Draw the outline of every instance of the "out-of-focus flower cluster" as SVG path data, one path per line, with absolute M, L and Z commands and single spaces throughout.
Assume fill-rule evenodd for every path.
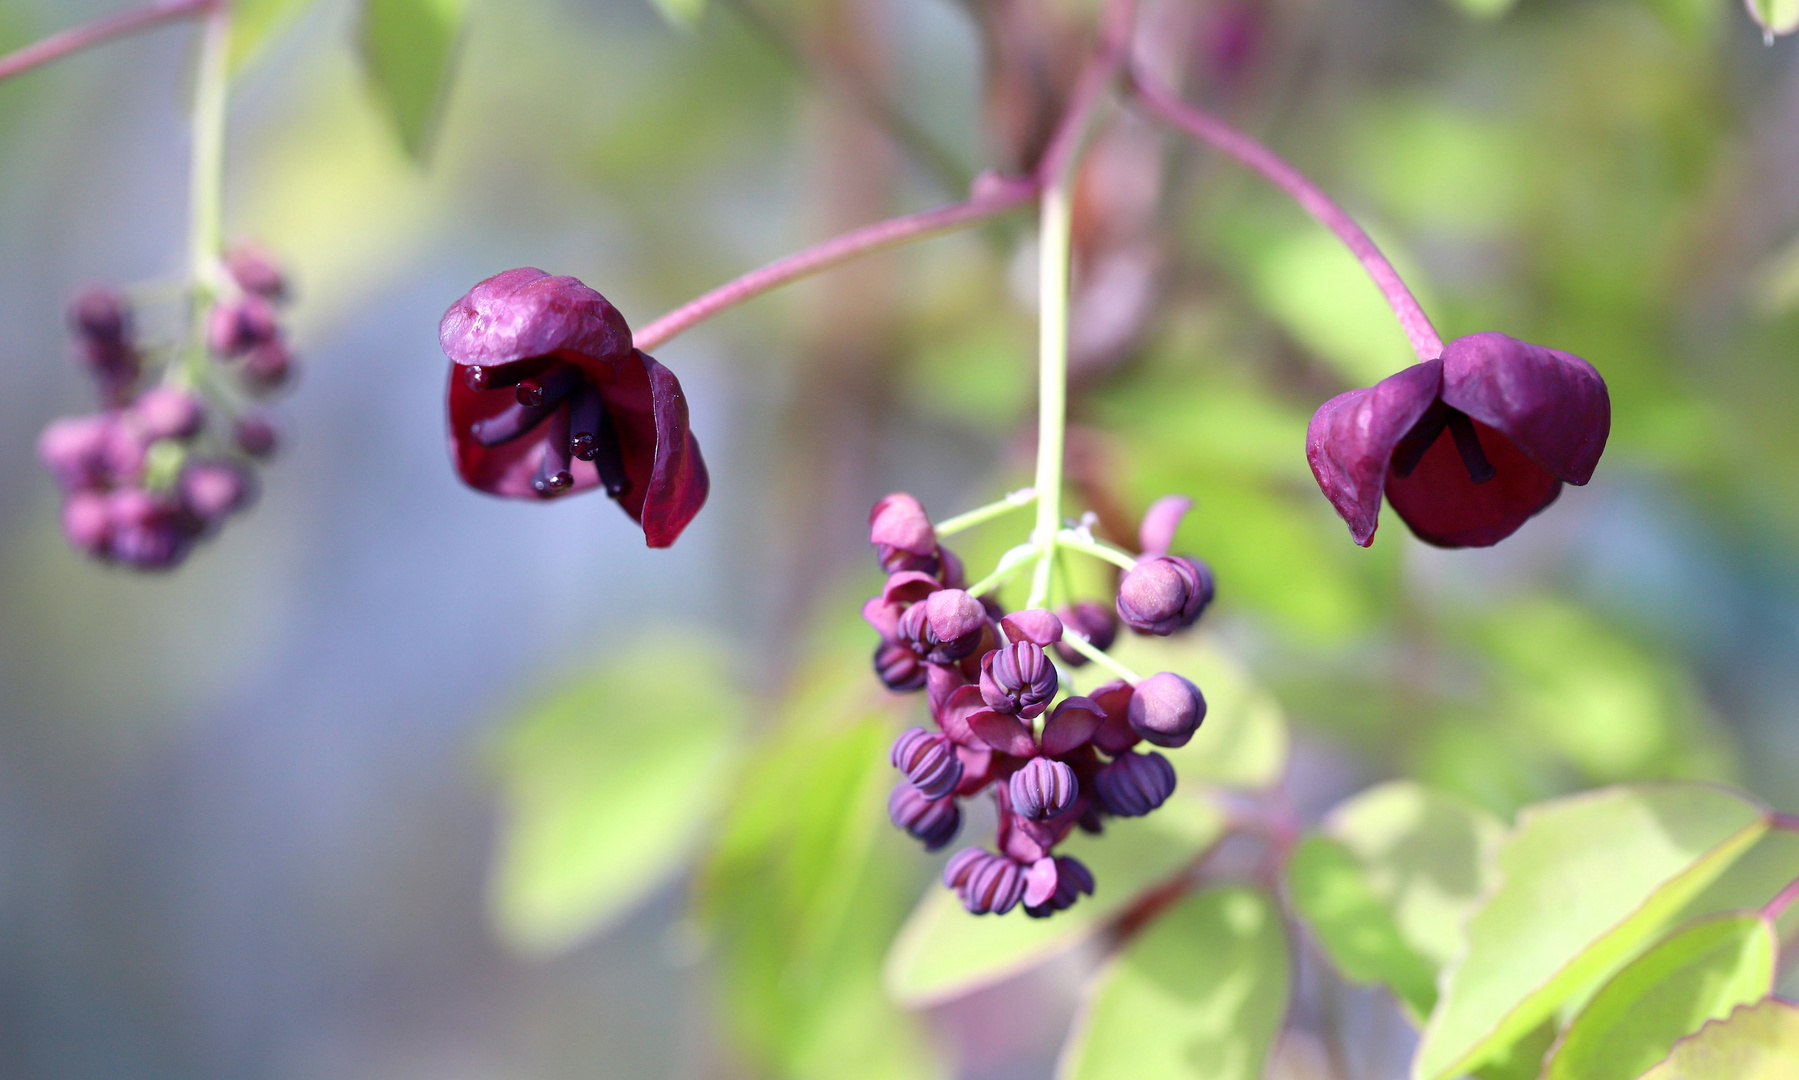
M 275 422 L 252 401 L 269 396 L 289 381 L 293 364 L 275 315 L 288 290 L 279 266 L 251 247 L 238 247 L 226 259 L 225 295 L 211 308 L 206 327 L 205 357 L 144 347 L 138 339 L 131 306 L 121 291 L 93 287 L 76 297 L 69 314 L 77 361 L 93 376 L 102 408 L 93 413 L 57 418 L 38 439 L 38 455 L 63 493 L 61 524 L 69 544 L 97 559 L 142 570 L 165 570 L 181 564 L 196 543 L 253 502 L 257 485 L 252 463 L 273 455 L 279 439 Z
M 948 845 L 961 828 L 962 800 L 990 790 L 1000 821 L 993 851 L 972 846 L 951 857 L 943 878 L 970 912 L 1002 914 L 1019 905 L 1032 917 L 1046 917 L 1094 891 L 1096 883 L 1084 864 L 1053 851 L 1075 828 L 1098 834 L 1107 816 L 1140 817 L 1162 805 L 1175 789 L 1175 770 L 1164 756 L 1137 744 L 1169 748 L 1183 746 L 1202 723 L 1207 705 L 1197 686 L 1169 671 L 1132 683 L 1116 679 L 1083 696 L 1065 695 L 1064 669 L 1089 662 L 1070 638 L 1102 652 L 1112 644 L 1121 622 L 1139 633 L 1167 635 L 1193 625 L 1213 597 L 1212 575 L 1203 562 L 1165 552 L 1187 500 L 1162 500 L 1145 518 L 1140 561 L 1122 577 L 1113 609 L 1085 600 L 1054 611 L 1038 608 L 1006 613 L 992 597 L 967 593 L 960 560 L 940 543 L 922 505 L 908 494 L 883 498 L 870 513 L 871 541 L 888 579 L 882 593 L 864 604 L 863 617 L 881 634 L 873 664 L 881 681 L 893 692 L 925 691 L 935 731 L 916 726 L 902 733 L 892 747 L 892 763 L 905 777 L 888 800 L 891 820 L 933 851 Z

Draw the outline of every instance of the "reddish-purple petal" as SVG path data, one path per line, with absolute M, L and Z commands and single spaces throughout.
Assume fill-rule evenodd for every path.
M 966 719 L 968 726 L 981 741 L 995 750 L 1018 757 L 1030 757 L 1036 753 L 1036 747 L 1030 728 L 1015 716 L 983 709 L 967 715 Z
M 440 324 L 440 342 L 446 355 L 457 365 L 491 366 L 533 357 L 554 356 L 582 365 L 592 379 L 601 380 L 632 354 L 632 335 L 622 315 L 603 296 L 572 277 L 551 275 L 528 266 L 504 272 L 479 283 L 447 310 Z
M 988 711 L 978 687 L 966 684 L 958 688 L 948 696 L 941 708 L 935 710 L 935 718 L 939 728 L 955 742 L 961 745 L 976 749 L 985 749 L 989 746 L 970 726 L 970 717 L 977 712 Z
M 1502 434 L 1479 420 L 1472 420 L 1484 454 L 1494 470 L 1493 478 L 1475 485 L 1447 427 L 1443 430 L 1407 478 L 1389 473 L 1386 494 L 1394 509 L 1420 539 L 1440 547 L 1488 547 L 1516 531 L 1524 522 L 1549 505 L 1558 496 L 1562 482 L 1530 458 Z
M 1356 544 L 1368 546 L 1375 533 L 1390 460 L 1398 443 L 1436 400 L 1442 383 L 1442 360 L 1432 360 L 1408 368 L 1369 387 L 1339 395 L 1318 408 L 1307 429 L 1306 456 L 1320 488 L 1349 527 Z
M 1097 703 L 1087 697 L 1069 697 L 1059 704 L 1045 725 L 1042 734 L 1042 753 L 1050 757 L 1059 757 L 1090 741 L 1105 720 L 1105 713 Z
M 1444 349 L 1441 400 L 1507 437 L 1523 454 L 1559 480 L 1582 486 L 1589 480 L 1608 439 L 1610 420 L 1609 396 L 1603 379 L 1589 363 L 1574 355 L 1533 345 L 1493 331 L 1457 338 Z
M 666 547 L 672 544 L 704 504 L 709 492 L 709 476 L 696 441 L 690 431 L 686 399 L 674 374 L 647 354 L 634 350 L 635 363 L 620 364 L 616 378 L 598 384 L 599 393 L 617 430 L 628 485 L 617 497 L 622 508 L 643 527 L 648 547 Z
M 484 446 L 469 434 L 472 425 L 512 408 L 516 400 L 510 387 L 500 391 L 476 391 L 467 387 L 457 366 L 450 365 L 448 399 L 448 445 L 460 479 L 474 489 L 500 497 L 541 500 L 531 483 L 545 450 L 545 436 L 551 425 L 546 420 L 532 431 L 516 439 L 493 446 Z M 594 464 L 576 459 L 570 464 L 574 484 L 565 495 L 597 487 L 601 481 Z
M 1010 642 L 1028 641 L 1045 648 L 1061 640 L 1063 629 L 1061 621 L 1056 615 L 1046 609 L 1036 608 L 1009 613 L 1000 619 L 1000 627 Z
M 1168 495 L 1159 499 L 1146 511 L 1140 524 L 1139 535 L 1139 551 L 1146 557 L 1154 557 L 1168 554 L 1181 520 L 1192 507 L 1192 499 L 1179 495 Z

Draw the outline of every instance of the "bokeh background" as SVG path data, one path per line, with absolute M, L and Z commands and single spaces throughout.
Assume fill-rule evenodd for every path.
M 437 317 L 476 280 L 517 264 L 583 277 L 639 324 L 726 277 L 850 225 L 955 198 L 971 172 L 1027 153 L 1031 123 L 994 106 L 981 21 L 1015 42 L 1088 16 L 1079 4 L 929 0 L 724 0 L 683 30 L 639 0 L 478 0 L 433 152 L 422 166 L 402 152 L 355 62 L 350 4 L 317 0 L 270 42 L 233 89 L 227 222 L 291 267 L 302 378 L 282 408 L 290 437 L 255 510 L 170 576 L 142 577 L 90 565 L 64 547 L 32 441 L 51 417 L 92 407 L 65 340 L 63 304 L 84 283 L 178 280 L 184 255 L 189 28 L 165 28 L 0 85 L 0 823 L 0 1075 L 24 1078 L 466 1078 L 1047 1075 L 1073 995 L 1070 962 L 909 1026 L 885 1005 L 782 976 L 780 955 L 808 928 L 807 904 L 754 898 L 802 882 L 715 853 L 745 839 L 737 777 L 828 769 L 787 688 L 861 679 L 873 637 L 853 613 L 876 579 L 863 542 L 866 506 L 888 489 L 914 490 L 940 516 L 984 502 L 1028 476 L 1034 351 L 1029 223 L 1021 218 L 873 261 L 735 311 L 660 351 L 685 384 L 713 478 L 712 502 L 675 549 L 657 553 L 599 496 L 541 507 L 489 500 L 459 487 L 444 455 Z M 1192 92 L 1265 137 L 1351 206 L 1408 272 L 1446 337 L 1491 328 L 1587 356 L 1610 383 L 1616 423 L 1598 475 L 1494 551 L 1441 553 L 1416 543 L 1391 516 L 1372 550 L 1356 549 L 1311 482 L 1302 454 L 1304 422 L 1320 400 L 1407 364 L 1405 343 L 1351 258 L 1261 181 L 1126 116 L 1097 146 L 1082 186 L 1072 477 L 1114 533 L 1164 491 L 1197 500 L 1179 545 L 1211 561 L 1221 583 L 1211 631 L 1280 701 L 1295 731 L 1289 790 L 1309 814 L 1376 778 L 1417 775 L 1508 816 L 1522 802 L 1617 779 L 1675 775 L 1729 779 L 1787 810 L 1799 808 L 1799 363 L 1799 68 L 1791 41 L 1770 46 L 1731 0 L 1526 0 L 1498 15 L 1439 0 L 1170 0 L 1151 11 Z M 620 851 L 646 835 L 667 860 L 619 865 L 618 898 L 597 930 L 509 931 L 489 875 L 555 751 L 532 751 L 533 702 L 661 640 L 728 689 L 695 705 L 680 662 L 612 669 L 569 723 L 592 725 L 596 761 L 633 729 L 697 723 L 707 745 L 751 748 L 697 760 L 717 798 L 705 821 L 669 831 L 654 797 L 612 811 Z M 863 987 L 933 864 L 883 833 L 827 952 Z M 3 0 L 0 49 L 119 6 L 97 0 Z M 1017 539 L 1002 521 L 962 548 L 977 568 Z M 1385 1076 L 1402 1046 L 1371 1049 L 1356 1075 Z M 1377 1003 L 1357 998 L 1369 1029 L 1408 1037 Z M 867 1058 L 860 1047 L 917 1037 L 935 1048 Z M 693 906 L 694 856 L 712 859 L 708 905 Z M 821 1022 L 824 997 L 866 1011 Z

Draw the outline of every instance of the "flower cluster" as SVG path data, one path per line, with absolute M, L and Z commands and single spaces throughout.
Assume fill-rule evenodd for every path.
M 600 487 L 643 529 L 649 547 L 669 547 L 704 504 L 710 487 L 707 470 L 689 426 L 686 399 L 674 373 L 634 346 L 630 327 L 611 302 L 576 279 L 520 267 L 482 281 L 449 308 L 440 325 L 440 343 L 451 364 L 447 403 L 450 452 L 461 480 L 477 490 L 502 497 L 545 500 Z
M 244 399 L 267 396 L 288 381 L 293 365 L 275 318 L 275 307 L 285 299 L 286 285 L 278 266 L 256 250 L 240 246 L 226 258 L 226 296 L 210 310 L 206 347 L 214 359 L 234 365 L 236 380 L 220 379 L 210 364 L 165 357 L 162 377 L 152 385 L 145 379 L 147 359 L 155 356 L 136 342 L 132 311 L 124 296 L 112 289 L 94 288 L 79 295 L 69 311 L 77 358 L 94 379 L 103 408 L 95 413 L 58 418 L 45 428 L 38 441 L 38 455 L 63 492 L 61 524 L 69 544 L 97 559 L 142 570 L 165 570 L 180 564 L 199 541 L 253 501 L 257 486 L 250 461 L 270 457 L 278 441 L 273 419 Z
M 995 851 L 968 847 L 949 860 L 943 879 L 970 912 L 1002 914 L 1021 904 L 1028 916 L 1047 917 L 1095 890 L 1092 874 L 1077 860 L 1053 851 L 1074 829 L 1101 832 L 1105 816 L 1140 817 L 1162 805 L 1175 790 L 1175 771 L 1164 755 L 1136 750 L 1140 741 L 1168 749 L 1186 744 L 1204 719 L 1206 704 L 1197 686 L 1169 671 L 1136 681 L 1114 680 L 1083 696 L 1061 696 L 1066 682 L 1058 665 L 1077 666 L 1112 643 L 1120 622 L 1141 633 L 1167 635 L 1192 625 L 1212 598 L 1212 576 L 1202 562 L 1165 552 L 1187 500 L 1163 500 L 1145 519 L 1142 557 L 1123 575 L 1113 611 L 1089 600 L 1053 612 L 1042 607 L 1006 613 L 991 596 L 968 593 L 959 560 L 941 544 L 921 504 L 909 494 L 883 498 L 870 513 L 871 541 L 888 578 L 882 593 L 864 604 L 863 616 L 881 634 L 873 664 L 881 681 L 894 692 L 925 690 L 935 730 L 908 728 L 892 746 L 891 761 L 905 777 L 888 800 L 891 821 L 933 850 L 946 846 L 961 828 L 961 800 L 990 789 L 999 813 Z

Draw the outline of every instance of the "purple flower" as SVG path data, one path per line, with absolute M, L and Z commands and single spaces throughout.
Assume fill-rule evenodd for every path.
M 961 818 L 960 810 L 954 798 L 948 797 L 931 799 L 909 783 L 901 783 L 895 787 L 889 798 L 888 806 L 891 822 L 925 844 L 926 850 L 937 850 L 951 841 L 959 829 Z
M 1059 689 L 1058 674 L 1041 647 L 1029 641 L 1020 641 L 987 653 L 983 658 L 979 689 L 987 705 L 997 712 L 1014 713 L 1024 719 L 1033 719 L 1042 713 Z
M 1004 914 L 1018 904 L 1025 892 L 1024 869 L 1019 863 L 1004 855 L 996 855 L 977 848 L 971 848 L 958 853 L 946 867 L 944 880 L 961 898 L 966 909 L 973 914 Z
M 259 247 L 243 240 L 233 244 L 224 259 L 227 270 L 240 289 L 279 304 L 287 299 L 287 283 L 283 270 L 276 261 Z
M 980 645 L 988 625 L 987 612 L 980 602 L 961 589 L 938 589 L 906 609 L 897 622 L 897 637 L 911 646 L 916 653 L 932 664 L 949 664 L 972 654 Z
M 1145 815 L 1162 805 L 1176 788 L 1176 775 L 1171 764 L 1161 755 L 1152 751 L 1147 753 L 1127 752 L 1098 770 L 1093 782 L 1100 805 L 1106 812 L 1122 817 L 1137 817 Z
M 1068 631 L 1082 634 L 1095 649 L 1102 651 L 1109 649 L 1115 641 L 1119 622 L 1112 608 L 1090 600 L 1081 600 L 1068 607 L 1062 608 L 1057 614 Z M 1065 663 L 1073 667 L 1080 667 L 1089 662 L 1087 657 L 1065 644 L 1055 644 L 1057 656 Z
M 1063 762 L 1041 757 L 1033 757 L 1009 779 L 1009 796 L 1013 810 L 1027 819 L 1040 820 L 1058 815 L 1073 802 L 1079 791 L 1079 783 L 1071 767 Z
M 132 330 L 131 311 L 123 295 L 115 289 L 94 286 L 79 294 L 69 309 L 69 324 L 75 338 L 77 355 L 96 380 L 105 404 L 116 407 L 126 403 L 141 372 L 141 359 L 131 342 Z
M 907 493 L 893 493 L 878 501 L 870 511 L 870 543 L 876 547 L 879 564 L 884 572 L 917 571 L 934 574 L 939 568 L 938 544 L 934 530 L 920 502 Z
M 1031 865 L 1025 875 L 1026 886 L 1022 899 L 1026 914 L 1034 918 L 1042 918 L 1071 906 L 1081 894 L 1091 895 L 1096 887 L 1091 873 L 1081 862 L 1069 856 L 1046 856 Z
M 878 643 L 874 655 L 874 666 L 877 676 L 888 689 L 895 692 L 909 692 L 922 688 L 927 680 L 927 671 L 925 663 L 909 645 L 884 640 Z
M 919 727 L 906 729 L 894 742 L 890 756 L 892 763 L 928 799 L 939 799 L 953 792 L 962 777 L 963 767 L 949 738 L 942 734 L 932 734 Z
M 605 298 L 572 277 L 553 277 L 538 269 L 520 267 L 484 280 L 448 309 L 440 326 L 440 342 L 452 365 L 448 394 L 450 450 L 461 479 L 475 489 L 509 498 L 547 498 L 601 486 L 642 527 L 649 547 L 672 545 L 706 500 L 710 481 L 697 443 L 689 429 L 686 401 L 675 375 L 633 346 L 626 321 Z
M 1555 500 L 1564 483 L 1587 484 L 1604 448 L 1611 418 L 1605 382 L 1590 364 L 1576 356 L 1489 332 L 1462 337 L 1446 345 L 1440 358 L 1412 366 L 1368 388 L 1351 391 L 1326 402 L 1313 417 L 1307 432 L 1307 457 L 1319 485 L 1362 547 L 1373 542 L 1383 494 L 1419 539 L 1441 547 L 1490 546 L 1508 536 Z
M 1172 748 L 1185 745 L 1203 721 L 1206 711 L 1206 703 L 1198 688 L 1185 678 L 1170 672 L 1162 672 L 1144 679 L 1135 686 L 1128 708 L 1128 720 L 1132 729 L 1144 739 L 1158 746 Z
M 1124 574 L 1119 585 L 1116 607 L 1121 620 L 1137 632 L 1166 636 L 1190 626 L 1196 621 L 1213 598 L 1214 588 L 1212 573 L 1205 564 L 1187 557 L 1163 555 L 1145 558 Z

